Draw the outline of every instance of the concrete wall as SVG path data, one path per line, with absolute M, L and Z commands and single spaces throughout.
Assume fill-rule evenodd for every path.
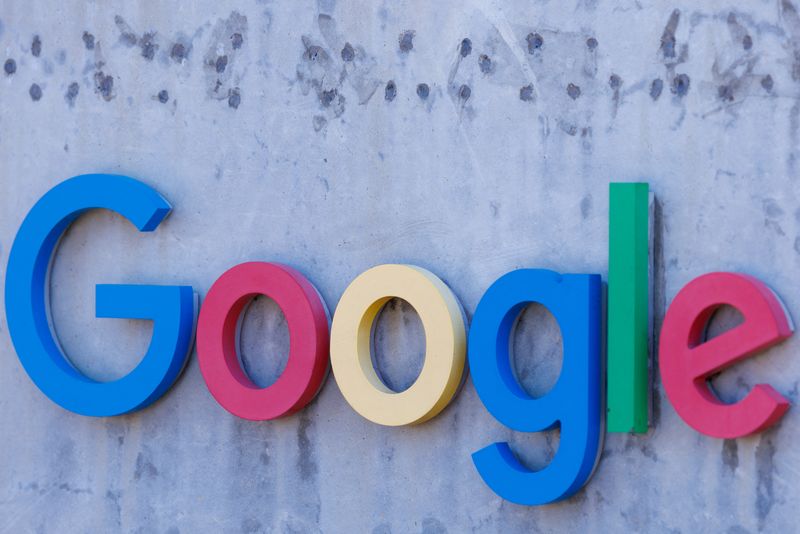
M 548 0 L 384 0 L 125 2 L 3 0 L 0 8 L 0 274 L 18 227 L 31 205 L 52 186 L 76 173 L 109 172 L 132 175 L 154 186 L 174 204 L 174 212 L 154 235 L 140 235 L 120 217 L 102 211 L 85 216 L 68 231 L 53 268 L 53 320 L 64 347 L 78 367 L 99 380 L 120 377 L 134 366 L 150 341 L 147 323 L 94 318 L 94 283 L 191 283 L 202 296 L 221 272 L 244 260 L 278 260 L 306 273 L 333 309 L 349 281 L 371 265 L 407 261 L 433 270 L 453 288 L 471 317 L 482 293 L 500 275 L 519 266 L 607 274 L 608 182 L 647 179 L 657 196 L 654 296 L 656 326 L 676 292 L 693 277 L 714 270 L 744 271 L 770 283 L 799 318 L 800 206 L 797 196 L 800 117 L 800 4 L 793 0 L 722 1 Z M 653 430 L 646 436 L 608 435 L 600 467 L 586 489 L 565 503 L 529 509 L 504 502 L 485 487 L 471 464 L 470 452 L 505 438 L 531 467 L 543 467 L 559 443 L 556 434 L 520 435 L 499 426 L 483 408 L 469 379 L 451 407 L 420 428 L 387 429 L 369 423 L 348 407 L 332 377 L 309 409 L 281 421 L 258 424 L 235 419 L 216 404 L 204 385 L 194 354 L 182 378 L 161 402 L 135 415 L 110 419 L 81 418 L 56 407 L 33 386 L 16 359 L 3 319 L 0 325 L 0 532 L 263 532 L 723 532 L 792 531 L 797 525 L 800 419 L 796 407 L 775 428 L 754 437 L 727 442 L 700 436 L 681 421 L 657 384 Z M 386 310 L 376 333 L 379 367 L 395 388 L 413 383 L 424 351 L 422 328 L 413 310 L 397 301 Z M 526 389 L 541 394 L 554 382 L 560 367 L 559 332 L 551 316 L 535 306 L 527 311 L 516 338 L 518 370 Z M 289 335 L 276 304 L 261 298 L 245 317 L 243 358 L 251 375 L 263 386 L 275 379 L 285 361 Z M 797 403 L 800 341 L 792 340 L 721 375 L 714 383 L 724 400 L 738 400 L 756 383 L 767 381 Z M 713 328 L 732 322 L 728 312 Z

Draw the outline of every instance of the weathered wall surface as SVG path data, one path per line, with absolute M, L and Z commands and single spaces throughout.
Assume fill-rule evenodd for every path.
M 519 266 L 607 274 L 608 182 L 648 179 L 659 200 L 654 255 L 656 325 L 676 292 L 696 275 L 715 270 L 747 271 L 771 284 L 799 318 L 800 206 L 797 196 L 800 112 L 800 4 L 793 0 L 639 2 L 634 0 L 290 1 L 53 2 L 5 0 L 0 5 L 0 268 L 2 277 L 15 232 L 27 211 L 46 190 L 67 177 L 88 172 L 123 173 L 152 184 L 174 204 L 174 212 L 154 235 L 139 235 L 122 218 L 103 212 L 88 214 L 70 229 L 57 256 L 52 279 L 53 321 L 66 351 L 81 369 L 100 380 L 119 377 L 134 366 L 150 340 L 147 323 L 94 319 L 94 283 L 186 283 L 203 295 L 224 270 L 245 260 L 278 260 L 297 267 L 316 284 L 332 310 L 351 279 L 371 265 L 404 261 L 429 268 L 451 285 L 471 317 L 482 293 L 500 275 Z M 388 429 L 367 423 L 348 407 L 332 377 L 309 409 L 279 422 L 258 424 L 235 419 L 216 404 L 203 383 L 194 354 L 181 379 L 160 403 L 132 416 L 98 420 L 71 415 L 51 403 L 31 384 L 14 354 L 4 319 L 0 326 L 0 532 L 397 532 L 787 532 L 797 529 L 800 416 L 795 407 L 776 428 L 752 438 L 723 442 L 698 435 L 680 420 L 657 384 L 654 427 L 648 436 L 608 435 L 600 467 L 585 490 L 563 504 L 531 509 L 505 503 L 484 486 L 471 464 L 470 453 L 493 441 L 508 439 L 531 467 L 543 466 L 557 445 L 557 435 L 519 435 L 502 428 L 484 410 L 469 379 L 453 404 L 434 421 L 416 428 Z M 379 365 L 388 383 L 400 388 L 414 381 L 424 349 L 422 329 L 412 309 L 397 302 L 384 314 L 376 335 Z M 535 307 L 527 312 L 515 341 L 519 374 L 530 392 L 544 393 L 560 370 L 559 332 L 550 316 Z M 723 399 L 734 400 L 765 380 L 797 403 L 800 341 L 792 340 L 723 374 L 715 383 Z M 262 298 L 245 318 L 243 357 L 253 378 L 265 386 L 279 374 L 288 345 L 286 327 L 275 304 Z

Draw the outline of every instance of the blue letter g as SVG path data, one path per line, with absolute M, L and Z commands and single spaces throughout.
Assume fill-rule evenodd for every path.
M 39 200 L 26 217 L 14 241 L 7 269 L 5 291 L 6 315 L 10 334 L 19 358 L 29 376 L 44 394 L 63 408 L 82 415 L 102 417 L 120 415 L 144 408 L 159 398 L 171 387 L 183 368 L 191 346 L 195 314 L 195 297 L 190 286 L 165 286 L 97 285 L 97 308 L 98 317 L 148 319 L 154 321 L 153 338 L 146 354 L 137 367 L 124 377 L 111 382 L 97 382 L 84 375 L 73 366 L 63 352 L 50 326 L 48 294 L 50 264 L 60 238 L 69 225 L 87 210 L 101 208 L 116 212 L 127 218 L 142 232 L 153 231 L 170 212 L 171 207 L 154 189 L 129 177 L 110 175 L 83 175 L 68 180 L 54 187 Z

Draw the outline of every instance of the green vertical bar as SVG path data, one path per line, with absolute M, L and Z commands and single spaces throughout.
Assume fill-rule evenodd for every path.
M 610 188 L 608 303 L 607 392 L 607 431 L 619 433 L 644 433 L 648 432 L 649 406 L 649 354 L 648 339 L 649 317 L 649 187 L 647 183 L 611 183 Z

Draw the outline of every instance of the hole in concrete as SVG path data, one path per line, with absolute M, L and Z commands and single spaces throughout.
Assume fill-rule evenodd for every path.
M 240 319 L 238 346 L 238 357 L 243 370 L 250 379 L 260 388 L 265 388 L 275 383 L 283 372 L 288 362 L 290 342 L 288 327 L 285 316 L 276 302 L 267 296 L 260 295 L 254 298 L 245 308 Z
M 372 333 L 372 362 L 378 376 L 388 388 L 395 392 L 402 392 L 411 387 L 418 377 L 423 367 L 426 347 L 424 327 L 415 309 L 403 299 L 393 298 L 386 303 L 376 317 Z

